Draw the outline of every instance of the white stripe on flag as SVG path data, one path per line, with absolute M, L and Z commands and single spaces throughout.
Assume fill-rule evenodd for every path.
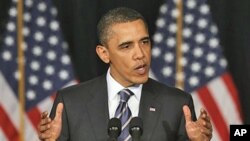
M 4 133 L 3 132 L 3 131 L 0 127 L 0 141 L 7 141 L 7 139 Z
M 194 92 L 191 94 L 191 95 L 193 99 L 195 110 L 196 116 L 198 117 L 200 113 L 200 108 L 204 107 L 204 106 L 201 102 L 198 96 L 198 93 Z
M 0 71 L 1 89 L 1 94 L 5 96 L 1 96 L 0 101 L 1 104 L 5 111 L 8 116 L 8 117 L 13 124 L 16 129 L 19 130 L 20 125 L 19 120 L 20 122 L 19 107 L 18 102 L 13 92 L 7 82 L 6 82 L 4 77 L 3 77 L 1 72 Z M 33 127 L 32 123 L 31 123 L 26 114 L 25 115 L 24 119 L 25 121 L 25 139 L 28 140 L 36 140 L 38 139 L 37 134 L 35 127 Z
M 217 104 L 219 109 L 223 116 L 225 121 L 228 126 L 228 130 L 230 124 L 241 124 L 241 120 L 239 116 L 239 111 L 237 111 L 236 104 L 234 100 L 232 98 L 229 91 L 228 90 L 225 84 L 227 82 L 224 82 L 219 76 L 219 78 L 212 80 L 207 86 L 210 92 Z M 233 113 L 235 114 L 232 114 Z
M 36 127 L 32 126 L 32 124 L 30 120 L 29 120 L 27 116 L 25 116 L 25 140 L 36 141 L 38 140 L 38 136 L 36 131 Z
M 19 129 L 19 115 L 18 102 L 13 92 L 3 76 L 1 70 L 0 73 L 1 87 L 1 91 L 0 95 L 2 95 L 0 99 L 0 102 L 3 108 L 16 129 Z

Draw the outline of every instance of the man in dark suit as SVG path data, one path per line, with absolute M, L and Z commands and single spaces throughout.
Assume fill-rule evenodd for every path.
M 149 73 L 151 58 L 151 44 L 147 25 L 143 17 L 136 11 L 132 9 L 122 7 L 111 10 L 101 18 L 98 24 L 98 33 L 100 44 L 96 46 L 96 51 L 101 60 L 110 65 L 107 74 L 86 82 L 60 90 L 59 90 L 49 117 L 47 112 L 43 113 L 39 126 L 39 138 L 43 140 L 78 141 L 104 141 L 108 139 L 107 128 L 109 119 L 117 116 L 117 107 L 119 107 L 121 94 L 117 94 L 124 89 L 131 95 L 128 101 L 125 105 L 124 111 L 128 110 L 130 117 L 141 117 L 143 124 L 143 133 L 141 139 L 143 141 L 175 141 L 180 140 L 207 141 L 211 139 L 212 135 L 212 126 L 209 117 L 203 108 L 197 121 L 196 118 L 193 102 L 191 95 L 184 92 L 176 88 L 166 86 L 148 77 Z M 131 140 L 131 136 L 129 135 L 123 140 Z M 131 118 L 128 118 L 127 122 L 128 124 Z M 124 125 L 125 131 L 127 125 Z

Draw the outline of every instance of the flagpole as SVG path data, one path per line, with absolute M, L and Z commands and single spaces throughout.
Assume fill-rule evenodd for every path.
M 177 42 L 176 57 L 176 87 L 181 88 L 179 89 L 184 89 L 184 81 L 183 66 L 181 60 L 183 56 L 182 51 L 182 37 L 183 21 L 183 1 L 181 0 L 177 0 L 177 7 L 178 11 L 177 22 L 177 29 L 176 38 Z
M 18 4 L 17 7 L 18 11 L 17 20 L 17 38 L 18 56 L 18 90 L 19 102 L 20 124 L 20 141 L 24 141 L 24 125 L 25 103 L 25 80 L 24 76 L 25 76 L 24 58 L 23 41 L 24 37 L 23 39 L 23 0 L 18 0 Z

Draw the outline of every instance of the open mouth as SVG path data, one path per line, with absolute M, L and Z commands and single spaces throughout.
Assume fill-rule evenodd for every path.
M 147 65 L 145 64 L 141 64 L 143 65 L 139 65 L 139 66 L 135 68 L 136 72 L 141 75 L 145 74 L 147 70 L 147 66 L 146 68 Z

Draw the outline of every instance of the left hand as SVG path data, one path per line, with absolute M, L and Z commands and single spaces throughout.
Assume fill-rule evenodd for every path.
M 189 107 L 186 105 L 184 105 L 183 108 L 183 110 L 186 122 L 186 128 L 187 134 L 190 140 L 193 141 L 210 141 L 212 137 L 212 125 L 210 121 L 210 119 L 207 113 L 203 108 L 200 110 L 200 114 L 198 120 L 196 121 L 192 121 L 191 114 Z

